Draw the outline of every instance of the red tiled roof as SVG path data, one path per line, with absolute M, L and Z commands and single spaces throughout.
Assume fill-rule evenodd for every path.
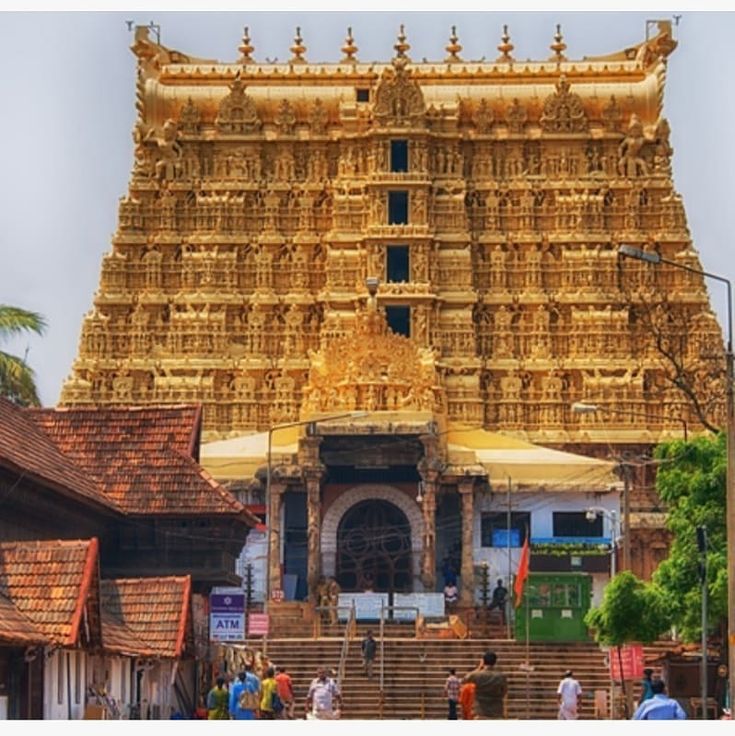
M 14 404 L 6 399 L 0 398 L 0 465 L 11 468 L 15 471 L 49 484 L 58 490 L 77 495 L 112 508 L 116 508 L 116 504 L 104 495 L 96 483 L 87 473 L 82 471 L 70 458 L 63 454 L 50 438 L 36 425 L 28 411 Z
M 101 604 L 104 648 L 108 651 L 135 654 L 139 656 L 154 656 L 177 658 L 183 655 L 187 632 L 191 627 L 191 576 L 101 580 Z
M 133 514 L 232 514 L 252 525 L 258 522 L 235 498 L 212 479 L 192 458 L 197 446 L 201 412 L 197 406 L 166 406 L 161 407 L 91 408 L 71 408 L 31 410 L 31 415 L 65 455 L 95 479 L 106 495 L 126 512 Z
M 96 537 L 89 540 L 22 541 L 0 543 L 0 594 L 10 601 L 18 613 L 30 620 L 34 628 L 28 630 L 29 635 L 39 630 L 49 641 L 62 646 L 73 646 L 77 644 L 84 606 L 93 591 L 98 575 L 98 543 Z
M 7 643 L 23 646 L 34 644 L 47 643 L 48 639 L 34 623 L 16 607 L 12 600 L 0 593 L 0 644 Z

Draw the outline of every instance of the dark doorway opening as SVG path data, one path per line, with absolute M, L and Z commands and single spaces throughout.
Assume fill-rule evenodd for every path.
M 409 250 L 408 246 L 402 245 L 388 245 L 386 251 L 387 281 L 393 283 L 409 282 Z
M 386 320 L 389 327 L 394 333 L 410 337 L 410 307 L 406 306 L 388 306 L 386 309 Z
M 391 171 L 394 172 L 400 173 L 408 171 L 408 140 L 391 140 Z
M 372 499 L 355 504 L 343 517 L 339 525 L 337 535 L 337 580 L 343 591 L 410 592 L 412 588 L 411 530 L 406 516 L 398 507 L 388 501 Z
M 388 224 L 393 225 L 399 225 L 408 224 L 408 191 L 392 191 L 388 193 L 388 215 L 389 217 Z

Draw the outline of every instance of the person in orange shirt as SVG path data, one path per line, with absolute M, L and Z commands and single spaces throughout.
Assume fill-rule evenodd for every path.
M 473 712 L 475 689 L 476 686 L 472 683 L 466 683 L 460 687 L 459 696 L 459 703 L 461 707 L 462 716 L 462 720 L 473 720 L 474 717 Z
M 284 706 L 279 718 L 288 719 L 294 719 L 294 696 L 292 680 L 291 676 L 287 673 L 285 666 L 278 666 L 275 678 L 277 685 L 277 691 Z

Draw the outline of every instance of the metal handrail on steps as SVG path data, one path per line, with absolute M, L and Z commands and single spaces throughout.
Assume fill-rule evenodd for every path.
M 337 674 L 337 687 L 341 690 L 345 674 L 346 665 L 349 648 L 350 639 L 354 633 L 356 622 L 356 608 L 353 600 L 350 610 L 350 614 L 347 622 L 345 628 Z
M 380 621 L 379 630 L 380 654 L 379 702 L 379 719 L 383 720 L 384 708 L 384 645 L 385 611 L 407 610 L 416 612 L 416 621 L 420 615 L 420 610 L 418 607 L 404 606 L 387 606 L 381 603 Z
M 317 606 L 313 608 L 315 615 L 313 621 L 313 638 L 316 639 L 320 638 L 321 634 L 322 620 L 322 614 L 325 613 L 331 617 L 333 615 L 337 618 L 336 622 L 329 622 L 332 623 L 339 623 L 339 611 L 349 611 L 348 618 L 349 620 L 354 607 L 354 603 L 349 605 L 327 606 Z

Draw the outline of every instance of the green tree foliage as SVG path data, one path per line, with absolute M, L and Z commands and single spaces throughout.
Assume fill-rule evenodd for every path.
M 649 643 L 659 638 L 670 626 L 666 598 L 656 586 L 648 586 L 629 571 L 623 571 L 614 577 L 605 589 L 603 599 L 600 606 L 589 611 L 585 618 L 586 625 L 593 630 L 596 642 L 608 646 L 618 646 L 631 642 Z
M 39 405 L 39 400 L 35 384 L 33 371 L 27 363 L 21 358 L 0 350 L 0 395 L 22 405 Z M 46 327 L 45 319 L 39 314 L 15 307 L 0 304 L 0 342 L 23 332 L 34 332 L 41 335 Z
M 699 576 L 700 555 L 697 546 L 696 527 L 706 525 L 708 538 L 708 624 L 710 629 L 727 617 L 726 478 L 727 470 L 726 437 L 723 432 L 715 436 L 701 436 L 687 442 L 677 441 L 661 444 L 656 450 L 655 456 L 661 463 L 658 468 L 656 484 L 659 495 L 667 506 L 667 527 L 674 535 L 668 558 L 660 564 L 653 577 L 653 583 L 665 593 L 676 629 L 683 640 L 693 642 L 699 640 L 701 635 L 701 590 Z

